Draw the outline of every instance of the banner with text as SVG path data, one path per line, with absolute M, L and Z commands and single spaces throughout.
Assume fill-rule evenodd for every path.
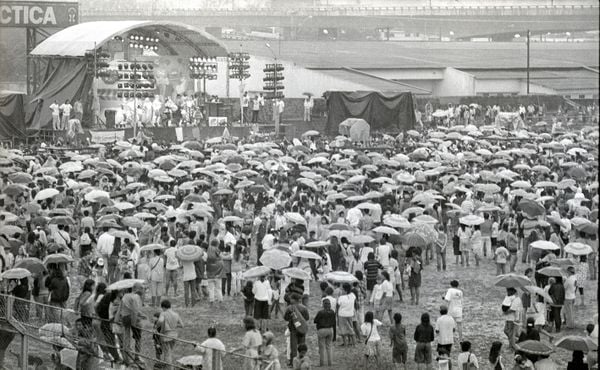
M 111 130 L 109 131 L 90 131 L 91 139 L 92 143 L 98 143 L 103 144 L 108 143 L 112 143 L 116 141 L 120 141 L 124 140 L 125 136 L 125 130 Z
M 30 27 L 65 28 L 77 24 L 79 16 L 78 6 L 78 2 L 59 2 L 37 1 L 0 1 L 0 27 Z

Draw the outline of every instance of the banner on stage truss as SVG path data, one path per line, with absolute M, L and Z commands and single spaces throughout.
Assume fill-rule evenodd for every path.
M 106 131 L 90 131 L 91 139 L 92 143 L 98 143 L 103 144 L 108 143 L 112 143 L 116 141 L 123 141 L 125 137 L 125 130 L 114 130 Z

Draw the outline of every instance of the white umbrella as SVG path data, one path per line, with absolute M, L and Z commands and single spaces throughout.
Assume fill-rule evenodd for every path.
M 378 226 L 371 230 L 374 232 L 383 234 L 394 235 L 400 235 L 400 233 L 396 230 L 391 227 L 385 226 Z
M 48 199 L 53 197 L 61 193 L 57 190 L 52 188 L 48 188 L 46 189 L 40 190 L 36 195 L 34 199 L 36 201 L 38 201 Z
M 479 225 L 485 222 L 484 218 L 476 215 L 466 215 L 468 216 L 461 217 L 459 220 L 462 224 L 470 226 L 477 225 Z
M 586 244 L 578 242 L 571 242 L 566 245 L 564 249 L 565 252 L 568 253 L 575 255 L 587 255 L 593 252 L 593 251 L 592 247 Z

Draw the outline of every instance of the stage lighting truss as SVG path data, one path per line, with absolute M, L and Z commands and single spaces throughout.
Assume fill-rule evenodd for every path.
M 276 63 L 274 64 L 266 64 L 263 70 L 265 76 L 263 79 L 264 83 L 263 89 L 270 92 L 264 97 L 267 99 L 272 99 L 277 98 L 281 99 L 284 97 L 283 94 L 284 87 L 283 83 L 284 77 L 283 75 L 284 67 L 282 64 Z
M 218 67 L 217 57 L 190 57 L 189 60 L 190 78 L 195 79 L 217 80 Z
M 160 40 L 158 37 L 138 34 L 132 34 L 127 37 L 129 44 L 129 48 L 134 49 L 138 49 L 158 51 L 159 47 L 158 44 Z
M 228 57 L 229 77 L 233 79 L 244 80 L 250 78 L 249 67 L 250 69 L 249 62 L 250 57 L 248 53 L 242 52 L 233 52 L 229 53 Z

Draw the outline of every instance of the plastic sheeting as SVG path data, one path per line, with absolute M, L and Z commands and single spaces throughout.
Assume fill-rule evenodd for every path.
M 90 91 L 93 78 L 86 71 L 86 64 L 83 60 L 67 58 L 53 59 L 49 62 L 46 72 L 46 76 L 42 85 L 35 94 L 35 96 L 28 108 L 33 110 L 29 129 L 34 130 L 51 127 L 52 113 L 49 107 L 55 100 L 60 106 L 68 99 L 72 106 L 74 101 L 81 100 L 85 112 L 89 112 L 89 108 L 92 100 L 92 95 Z
M 0 139 L 7 139 L 16 136 L 24 137 L 25 122 L 24 103 L 24 95 L 19 93 L 0 92 Z
M 325 131 L 329 134 L 333 135 L 337 133 L 339 124 L 348 118 L 362 118 L 370 124 L 372 130 L 381 130 L 385 132 L 396 132 L 409 130 L 414 128 L 416 122 L 414 108 L 413 97 L 411 93 L 386 94 L 378 92 L 348 92 L 328 91 L 324 95 L 327 101 L 328 113 L 328 119 Z

